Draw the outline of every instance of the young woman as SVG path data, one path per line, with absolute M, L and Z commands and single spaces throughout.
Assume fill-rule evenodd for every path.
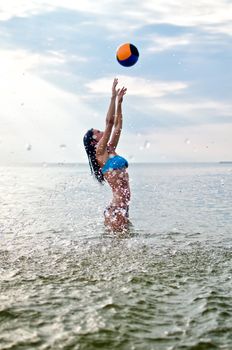
M 88 156 L 90 168 L 92 173 L 100 183 L 106 180 L 112 189 L 113 197 L 111 202 L 104 212 L 105 221 L 105 225 L 112 230 L 117 231 L 123 231 L 129 226 L 129 208 L 130 194 L 129 179 L 127 171 L 128 164 L 127 160 L 116 153 L 116 148 L 118 144 L 122 128 L 122 106 L 123 98 L 126 93 L 127 88 L 117 89 L 118 79 L 114 79 L 112 87 L 112 95 L 106 119 L 106 124 L 104 132 L 95 129 L 91 129 L 84 135 L 84 145 Z

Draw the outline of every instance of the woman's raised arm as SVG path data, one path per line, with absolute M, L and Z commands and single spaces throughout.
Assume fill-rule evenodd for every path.
M 113 82 L 112 89 L 112 94 L 110 103 L 106 117 L 106 123 L 105 130 L 101 139 L 98 144 L 96 149 L 96 153 L 97 155 L 101 155 L 104 154 L 105 150 L 106 150 L 107 144 L 110 138 L 112 130 L 114 124 L 115 112 L 115 103 L 117 95 L 119 91 L 120 90 L 116 90 L 116 87 L 118 83 L 118 79 L 115 78 Z
M 109 145 L 111 150 L 112 148 L 113 152 L 116 148 L 121 134 L 123 118 L 122 120 L 122 107 L 123 97 L 126 93 L 127 89 L 123 87 L 118 93 L 118 100 L 117 105 L 115 118 L 114 125 L 114 129 Z

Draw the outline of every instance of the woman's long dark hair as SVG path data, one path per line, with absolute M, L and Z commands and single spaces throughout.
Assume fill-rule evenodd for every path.
M 96 159 L 96 152 L 95 148 L 96 142 L 93 137 L 93 129 L 89 129 L 84 136 L 83 141 L 86 152 L 88 157 L 89 163 L 90 168 L 91 172 L 100 183 L 103 183 L 104 181 L 104 177 L 102 173 L 101 169 Z

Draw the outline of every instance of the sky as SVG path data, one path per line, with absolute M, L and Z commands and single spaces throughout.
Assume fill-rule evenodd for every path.
M 0 86 L 1 98 L 0 125 L 0 164 L 34 162 L 88 162 L 83 146 L 83 135 L 89 128 L 104 130 L 106 115 L 110 99 L 112 82 L 116 76 L 119 81 L 119 87 L 125 86 L 128 90 L 123 103 L 123 130 L 117 152 L 132 162 L 215 162 L 232 160 L 232 0 L 144 0 L 97 0 L 65 0 L 10 0 L 0 4 Z M 139 49 L 139 61 L 132 67 L 123 67 L 116 60 L 116 50 L 122 43 L 132 43 Z

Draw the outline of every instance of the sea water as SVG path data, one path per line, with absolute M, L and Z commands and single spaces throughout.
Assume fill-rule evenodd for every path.
M 81 350 L 104 349 L 179 350 L 232 349 L 232 171 L 232 164 L 216 164 L 130 164 L 129 169 L 131 192 L 130 219 L 133 225 L 127 234 L 119 236 L 106 231 L 103 224 L 103 210 L 111 200 L 111 191 L 107 185 L 101 186 L 92 179 L 87 165 L 49 165 L 0 167 L 0 349 Z

